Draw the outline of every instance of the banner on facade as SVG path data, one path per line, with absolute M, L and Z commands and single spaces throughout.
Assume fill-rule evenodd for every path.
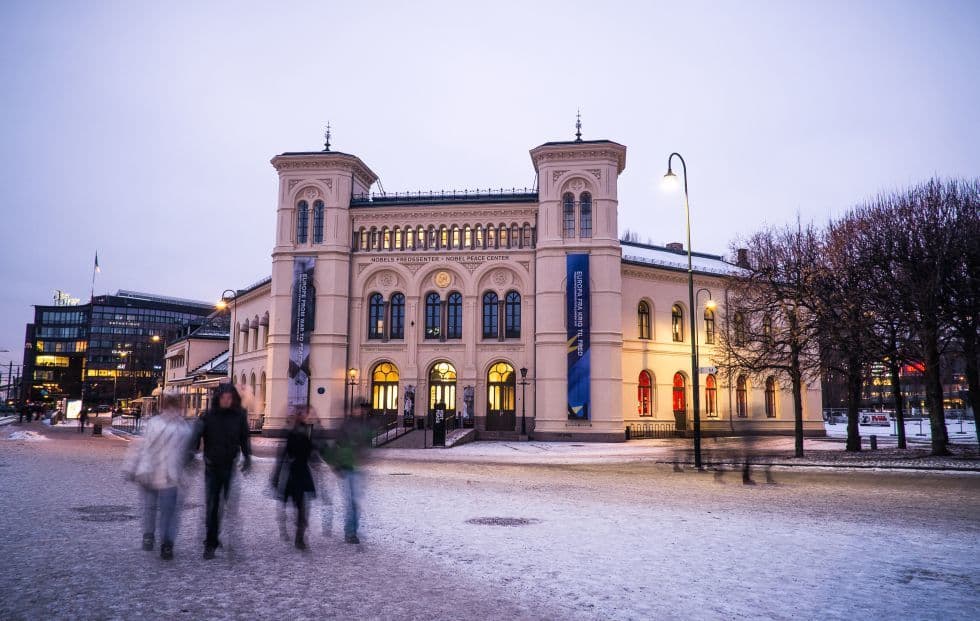
M 566 281 L 567 369 L 567 396 L 568 420 L 590 420 L 590 316 L 589 281 L 589 254 L 568 254 L 566 258 Z
M 288 379 L 287 402 L 288 406 L 305 405 L 309 404 L 310 366 L 310 340 L 314 327 L 316 292 L 314 282 L 315 257 L 307 256 L 296 256 L 294 260 L 292 298 L 289 367 L 287 374 Z

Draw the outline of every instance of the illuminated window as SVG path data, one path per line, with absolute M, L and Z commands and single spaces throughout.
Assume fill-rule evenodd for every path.
M 369 339 L 379 339 L 383 338 L 384 332 L 384 302 L 381 293 L 375 293 L 370 297 L 369 306 L 369 330 L 368 335 Z
M 471 249 L 473 245 L 472 228 L 467 224 L 463 229 L 463 248 L 467 249 Z
M 776 415 L 776 380 L 771 376 L 766 379 L 765 386 L 765 412 L 767 417 L 774 418 Z
M 717 402 L 717 388 L 715 375 L 706 375 L 705 389 L 706 397 L 705 411 L 708 417 L 718 417 Z
M 397 250 L 403 250 L 403 240 L 402 231 L 400 227 L 395 227 L 394 232 L 394 248 Z
M 747 417 L 748 413 L 747 379 L 744 375 L 740 375 L 737 379 L 736 384 L 736 403 L 737 415 L 740 417 Z
M 675 412 L 679 412 L 686 411 L 686 381 L 684 377 L 681 373 L 675 373 L 673 380 L 672 399 L 672 407 Z
M 638 414 L 641 416 L 652 416 L 652 394 L 653 384 L 651 374 L 645 370 L 640 373 L 638 382 L 637 399 Z
M 513 367 L 505 362 L 498 362 L 489 369 L 487 378 L 488 388 L 488 412 L 492 414 L 511 414 L 515 412 L 516 406 L 516 377 Z
M 482 249 L 485 248 L 485 242 L 484 233 L 482 225 L 478 224 L 475 228 L 475 242 L 476 248 Z
M 646 301 L 641 301 L 638 305 L 638 321 L 639 339 L 651 339 L 650 306 Z
M 715 312 L 711 309 L 706 309 L 704 314 L 705 330 L 705 340 L 706 344 L 715 344 Z
M 448 228 L 444 225 L 442 225 L 439 230 L 439 249 L 445 249 L 449 248 L 449 243 Z
M 459 249 L 461 246 L 461 241 L 460 230 L 458 226 L 454 225 L 451 230 L 451 234 L 450 247 L 454 249 Z
M 522 231 L 522 247 L 526 248 L 530 248 L 533 244 L 532 237 L 532 229 L 529 223 L 524 223 Z
M 674 342 L 683 342 L 684 338 L 683 321 L 683 312 L 680 305 L 674 304 L 671 309 L 672 325 L 672 338 Z
M 499 241 L 499 248 L 510 248 L 510 239 L 509 230 L 505 224 L 501 224 L 498 229 L 500 238 Z
M 486 230 L 487 246 L 489 248 L 497 248 L 497 231 L 493 224 L 488 225 Z
M 387 250 L 391 250 L 391 232 L 388 227 L 382 227 L 382 249 Z
M 390 363 L 384 362 L 377 365 L 372 374 L 372 409 L 379 413 L 392 414 L 397 413 L 398 387 L 399 375 L 397 367 Z

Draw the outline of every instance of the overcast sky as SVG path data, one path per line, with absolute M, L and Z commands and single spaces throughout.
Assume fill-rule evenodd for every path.
M 335 149 L 358 155 L 381 177 L 386 191 L 531 186 L 534 174 L 527 150 L 545 141 L 573 139 L 576 108 L 581 108 L 584 139 L 614 139 L 628 147 L 626 172 L 620 177 L 620 225 L 660 244 L 684 238 L 682 201 L 658 187 L 669 152 L 680 151 L 689 163 L 694 249 L 722 254 L 735 238 L 765 224 L 802 218 L 820 222 L 876 192 L 905 186 L 933 175 L 975 176 L 980 169 L 980 2 L 507 2 L 383 3 L 361 2 L 0 2 L 0 285 L 0 350 L 0 363 L 19 358 L 33 303 L 48 303 L 57 288 L 87 300 L 96 249 L 102 266 L 96 293 L 127 289 L 208 300 L 270 274 L 277 178 L 268 160 L 277 152 L 322 148 L 322 125 L 332 121 Z

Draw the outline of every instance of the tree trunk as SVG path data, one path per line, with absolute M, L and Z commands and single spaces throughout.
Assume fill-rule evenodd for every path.
M 965 372 L 969 394 L 969 404 L 972 410 L 975 423 L 975 429 L 980 430 L 980 368 L 976 348 L 976 339 L 971 340 L 967 337 L 964 342 Z M 978 445 L 980 449 L 980 431 L 977 433 Z
M 846 451 L 858 453 L 861 449 L 861 441 L 859 427 L 859 415 L 862 387 L 862 378 L 860 365 L 850 362 L 847 374 L 847 415 L 848 419 L 847 430 Z
M 799 374 L 794 373 L 792 379 L 792 387 L 794 403 L 795 446 L 795 456 L 801 459 L 804 455 L 804 440 L 803 417 L 803 411 L 802 380 Z
M 948 438 L 943 408 L 943 393 L 940 369 L 940 357 L 938 343 L 938 336 L 934 330 L 926 330 L 922 336 L 925 370 L 925 393 L 930 416 L 930 420 L 932 455 L 937 456 L 948 455 Z
M 899 449 L 907 449 L 907 443 L 905 425 L 904 404 L 901 390 L 900 367 L 896 360 L 892 359 L 888 362 L 890 371 L 897 429 L 897 440 Z

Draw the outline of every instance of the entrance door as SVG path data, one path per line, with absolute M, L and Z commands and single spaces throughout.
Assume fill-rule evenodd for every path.
M 456 382 L 457 376 L 455 367 L 447 362 L 440 362 L 431 366 L 429 374 L 429 390 L 430 394 L 428 408 L 430 413 L 434 413 L 437 407 L 441 405 L 445 410 L 447 416 L 456 410 Z
M 514 431 L 516 427 L 516 379 L 513 367 L 505 362 L 498 362 L 492 366 L 488 372 L 487 380 L 488 390 L 486 430 L 491 431 Z
M 387 362 L 382 362 L 375 367 L 372 373 L 372 382 L 371 386 L 372 392 L 371 415 L 377 427 L 390 427 L 396 423 L 398 412 L 398 389 L 399 375 L 397 367 Z

